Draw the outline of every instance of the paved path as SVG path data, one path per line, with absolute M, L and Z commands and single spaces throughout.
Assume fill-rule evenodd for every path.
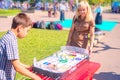
M 97 72 L 94 77 L 95 80 L 120 80 L 120 60 L 119 62 L 120 58 L 120 34 L 119 36 L 120 28 L 120 14 L 113 14 L 109 13 L 109 14 L 104 13 L 103 16 L 104 20 L 108 20 L 117 21 L 119 22 L 115 28 L 110 32 L 106 32 L 106 34 L 104 38 L 102 38 L 102 41 L 97 44 L 94 48 L 94 53 L 90 56 L 90 60 L 92 61 L 99 62 L 101 65 L 101 67 Z
M 103 19 L 106 20 L 116 21 L 119 22 L 115 28 L 111 31 L 109 32 L 105 32 L 106 34 L 104 38 L 102 38 L 101 42 L 98 43 L 94 48 L 93 54 L 90 55 L 90 60 L 96 62 L 100 63 L 101 65 L 100 69 L 97 71 L 94 77 L 94 80 L 120 80 L 120 60 L 119 62 L 120 58 L 120 34 L 119 36 L 120 30 L 120 14 L 107 13 L 103 13 Z M 34 23 L 34 21 L 36 21 L 40 20 L 49 21 L 59 20 L 59 17 L 53 18 L 55 17 L 48 18 L 47 16 L 47 12 L 35 11 L 34 15 L 33 13 L 29 13 L 28 16 L 29 14 Z M 5 31 L 9 29 L 10 29 L 10 27 L 12 16 L 7 17 L 9 18 L 0 18 L 0 31 Z M 67 18 L 72 18 L 74 14 L 75 13 L 69 12 L 67 12 L 66 15 Z

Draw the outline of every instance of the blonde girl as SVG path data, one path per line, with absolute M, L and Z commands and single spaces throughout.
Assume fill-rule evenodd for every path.
M 73 20 L 72 26 L 69 33 L 67 44 L 67 46 L 74 46 L 87 49 L 89 50 L 89 53 L 92 53 L 93 44 L 94 40 L 94 28 L 95 24 L 93 18 L 91 9 L 87 1 L 81 1 L 79 4 L 74 17 Z M 90 33 L 90 45 L 88 45 L 88 36 Z

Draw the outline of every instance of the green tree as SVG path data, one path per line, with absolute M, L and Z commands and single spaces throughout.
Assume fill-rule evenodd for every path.
M 111 2 L 117 1 L 120 2 L 120 0 L 111 0 Z

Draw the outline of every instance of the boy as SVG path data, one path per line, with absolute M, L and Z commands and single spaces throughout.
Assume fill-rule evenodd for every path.
M 24 13 L 20 13 L 14 17 L 12 23 L 11 30 L 8 31 L 0 40 L 0 80 L 15 80 L 15 73 L 16 71 L 21 74 L 25 76 L 29 77 L 34 80 L 40 80 L 42 79 L 35 74 L 29 71 L 30 68 L 31 67 L 23 64 L 19 61 L 18 46 L 17 41 L 17 37 L 20 38 L 24 38 L 27 34 L 29 30 L 32 26 L 32 22 L 29 17 L 25 14 Z

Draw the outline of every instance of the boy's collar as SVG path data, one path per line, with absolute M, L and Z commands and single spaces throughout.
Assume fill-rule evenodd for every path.
M 10 33 L 14 35 L 16 37 L 17 37 L 14 31 L 12 30 L 8 30 L 8 33 Z

